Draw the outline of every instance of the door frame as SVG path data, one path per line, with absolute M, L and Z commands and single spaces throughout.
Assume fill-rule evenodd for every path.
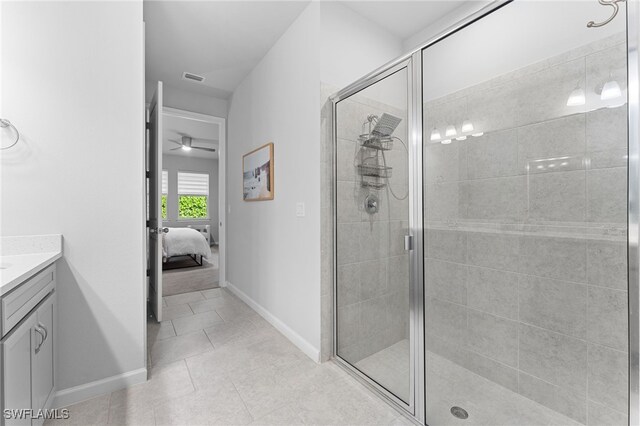
M 367 375 L 338 354 L 338 315 L 337 311 L 338 277 L 337 266 L 333 271 L 333 344 L 332 355 L 336 363 L 386 400 L 400 412 L 422 421 L 424 417 L 424 327 L 423 315 L 424 309 L 423 286 L 423 273 L 424 269 L 422 208 L 423 210 L 422 177 L 417 171 L 422 170 L 422 133 L 414 130 L 422 127 L 421 110 L 412 93 L 421 88 L 421 60 L 418 61 L 411 55 L 402 58 L 374 75 L 365 78 L 330 97 L 332 104 L 332 195 L 331 213 L 333 218 L 333 265 L 338 265 L 337 258 L 337 204 L 337 106 L 340 101 L 344 100 L 402 70 L 407 70 L 406 88 L 407 92 L 408 154 L 407 165 L 408 169 L 409 205 L 408 214 L 409 234 L 413 240 L 412 247 L 409 251 L 409 283 L 410 290 L 409 317 L 410 393 L 408 402 L 402 400 L 374 379 Z
M 163 115 L 201 121 L 207 123 L 217 124 L 219 129 L 218 134 L 218 236 L 218 261 L 219 279 L 220 287 L 226 287 L 226 246 L 227 236 L 226 217 L 227 211 L 226 207 L 227 203 L 226 192 L 227 184 L 226 180 L 227 176 L 226 169 L 227 153 L 227 119 L 225 118 L 164 106 L 162 110 Z M 146 110 L 150 109 L 147 102 Z M 145 314 L 145 328 L 147 318 Z M 148 242 L 145 237 L 145 246 Z
M 199 121 L 207 123 L 217 124 L 219 129 L 218 137 L 218 225 L 219 273 L 219 285 L 222 287 L 226 286 L 226 118 L 209 115 L 178 109 L 164 106 L 162 115 L 182 118 Z

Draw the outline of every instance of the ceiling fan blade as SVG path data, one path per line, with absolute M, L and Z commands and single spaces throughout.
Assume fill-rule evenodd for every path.
M 175 144 L 181 145 L 183 144 L 175 140 L 167 140 L 170 142 L 177 143 Z
M 217 143 L 218 141 L 217 139 L 213 139 L 199 138 L 191 138 L 194 140 L 201 141 L 212 142 Z
M 193 146 L 190 148 L 197 149 L 210 152 L 216 152 L 216 149 L 215 149 L 200 147 Z
M 171 151 L 183 149 L 180 147 L 177 147 L 175 148 L 169 150 Z

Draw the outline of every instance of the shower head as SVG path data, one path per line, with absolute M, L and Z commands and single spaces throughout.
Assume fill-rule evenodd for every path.
M 377 121 L 372 133 L 376 134 L 377 136 L 386 137 L 390 136 L 395 130 L 402 120 L 402 119 L 386 113 L 383 113 L 381 117 Z

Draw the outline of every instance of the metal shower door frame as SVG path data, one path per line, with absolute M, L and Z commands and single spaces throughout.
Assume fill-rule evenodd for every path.
M 333 360 L 372 390 L 376 392 L 402 413 L 417 418 L 424 418 L 423 373 L 424 364 L 423 323 L 423 301 L 422 292 L 423 281 L 422 214 L 422 179 L 421 175 L 422 165 L 422 137 L 415 120 L 421 113 L 422 109 L 416 110 L 415 99 L 416 81 L 420 86 L 421 72 L 416 72 L 416 62 L 412 57 L 407 57 L 382 70 L 369 78 L 363 79 L 332 96 L 332 142 L 333 160 L 332 204 L 331 208 L 333 217 L 333 264 L 337 266 L 337 226 L 335 220 L 337 216 L 337 107 L 338 103 L 400 71 L 407 69 L 407 96 L 408 136 L 409 218 L 409 233 L 413 238 L 413 249 L 409 251 L 409 263 L 410 307 L 409 318 L 410 350 L 410 392 L 408 404 L 403 401 L 379 383 L 362 372 L 340 356 L 337 349 L 338 322 L 337 305 L 337 267 L 333 272 Z M 417 193 L 421 197 L 415 199 Z M 421 61 L 417 62 L 419 68 Z
M 628 337 L 629 351 L 628 404 L 629 425 L 640 425 L 640 0 L 626 0 L 627 40 L 628 126 Z M 335 222 L 336 208 L 336 106 L 338 102 L 406 66 L 411 75 L 409 79 L 414 91 L 409 93 L 409 138 L 411 147 L 410 172 L 420 171 L 419 176 L 410 177 L 410 193 L 415 202 L 410 202 L 411 232 L 421 257 L 424 243 L 422 216 L 423 199 L 422 188 L 422 119 L 422 51 L 515 0 L 494 0 L 493 2 L 465 18 L 406 54 L 368 74 L 340 91 L 330 98 L 333 104 L 332 122 L 333 170 L 332 202 L 334 265 L 336 265 L 336 247 L 337 227 Z M 412 347 L 412 376 L 411 381 L 413 405 L 409 407 L 401 403 L 382 387 L 368 378 L 337 356 L 337 329 L 336 300 L 337 270 L 334 266 L 333 277 L 333 356 L 337 363 L 387 399 L 397 408 L 412 416 L 421 423 L 425 425 L 425 356 L 424 335 L 425 307 L 423 282 L 412 281 L 412 307 L 411 318 L 412 336 L 417 347 Z M 423 258 L 415 259 L 418 250 L 413 250 L 411 266 L 412 280 L 423 276 Z

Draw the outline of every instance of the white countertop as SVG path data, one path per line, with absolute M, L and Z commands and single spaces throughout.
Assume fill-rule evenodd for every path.
M 62 237 L 59 233 L 54 235 L 23 236 L 17 237 L 4 237 L 0 238 L 0 296 L 7 293 L 30 277 L 62 257 Z

